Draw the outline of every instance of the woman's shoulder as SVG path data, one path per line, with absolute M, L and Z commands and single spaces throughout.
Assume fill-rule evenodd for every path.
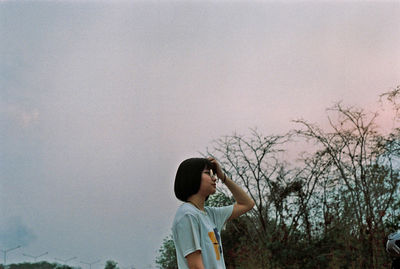
M 205 207 L 205 210 L 210 217 L 216 222 L 219 219 L 226 219 L 230 217 L 228 216 L 231 216 L 233 209 L 233 205 L 228 205 L 230 206 L 214 207 Z
M 179 206 L 176 212 L 173 224 L 176 225 L 183 217 L 187 216 L 192 217 L 196 217 L 197 215 L 197 211 L 188 203 L 183 203 L 183 204 Z
M 189 203 L 185 202 L 186 203 L 183 203 L 179 206 L 177 210 L 177 214 L 195 213 L 196 211 L 194 207 Z

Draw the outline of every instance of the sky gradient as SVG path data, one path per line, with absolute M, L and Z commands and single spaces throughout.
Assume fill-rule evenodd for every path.
M 89 262 L 100 260 L 92 269 L 100 269 L 108 258 L 117 261 L 120 267 L 146 268 L 153 263 L 164 237 L 168 235 L 178 202 L 173 193 L 173 181 L 177 167 L 182 160 L 206 151 L 214 139 L 236 132 L 246 134 L 252 127 L 267 135 L 283 133 L 295 127 L 292 120 L 300 118 L 323 125 L 326 121 L 325 109 L 342 100 L 344 104 L 355 105 L 375 111 L 379 94 L 400 85 L 400 2 L 292 1 L 277 2 L 179 1 L 140 2 L 72 1 L 41 2 L 27 1 L 0 1 L 0 232 L 0 249 L 5 250 L 20 244 L 22 248 L 7 254 L 7 263 L 29 261 L 23 253 L 34 256 L 49 251 L 44 259 L 51 261 L 78 256 L 69 264 L 86 268 L 80 261 Z M 390 128 L 394 125 L 389 119 L 382 117 L 381 128 Z

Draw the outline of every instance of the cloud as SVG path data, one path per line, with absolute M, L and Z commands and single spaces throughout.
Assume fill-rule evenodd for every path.
M 7 104 L 5 107 L 4 111 L 3 111 L 11 121 L 16 122 L 19 126 L 23 128 L 27 128 L 38 122 L 40 114 L 38 109 L 36 108 L 28 108 L 13 104 Z
M 27 246 L 36 239 L 34 232 L 23 223 L 20 217 L 12 217 L 3 222 L 4 221 L 0 222 L 0 244 L 3 248 L 19 246 Z

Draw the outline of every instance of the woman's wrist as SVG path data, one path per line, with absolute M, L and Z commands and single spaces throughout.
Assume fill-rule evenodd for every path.
M 221 180 L 225 185 L 226 179 L 227 178 L 225 172 L 224 175 L 222 179 Z

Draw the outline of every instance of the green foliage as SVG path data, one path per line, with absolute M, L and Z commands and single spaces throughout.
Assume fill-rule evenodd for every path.
M 233 204 L 234 200 L 228 196 L 223 193 L 219 192 L 220 193 L 216 193 L 210 196 L 208 200 L 205 202 L 205 206 L 213 207 L 217 207 L 226 206 Z
M 31 263 L 25 263 L 13 264 L 7 265 L 7 268 L 10 269 L 74 269 L 71 267 L 66 265 L 62 265 L 55 263 L 51 263 L 44 261 L 43 262 Z
M 178 268 L 177 264 L 177 260 L 175 246 L 171 235 L 166 237 L 163 241 L 162 245 L 159 250 L 159 255 L 156 259 L 156 263 L 158 264 L 159 268 L 166 269 L 176 269 Z
M 114 260 L 109 260 L 106 262 L 105 269 L 119 269 L 117 266 L 117 262 L 113 261 Z

